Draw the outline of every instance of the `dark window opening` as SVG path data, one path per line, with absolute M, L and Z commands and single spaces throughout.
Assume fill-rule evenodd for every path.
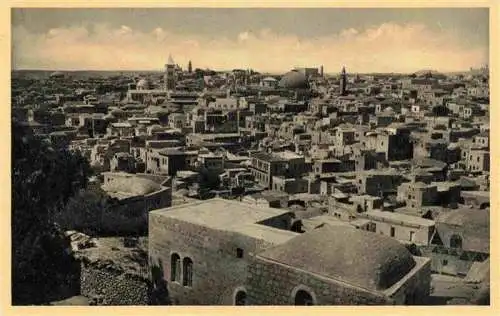
M 186 286 L 192 286 L 193 268 L 193 263 L 191 259 L 187 257 L 183 259 L 183 285 Z
M 415 238 L 415 232 L 410 232 L 410 241 L 413 242 Z
M 395 236 L 395 227 L 391 227 L 390 236 L 393 237 Z
M 180 263 L 180 256 L 177 254 L 175 253 L 171 255 L 171 281 L 175 282 L 180 280 L 180 274 L 181 270 Z
M 239 258 L 243 258 L 244 254 L 244 250 L 241 248 L 237 248 L 236 251 L 236 257 Z
M 458 235 L 452 235 L 450 239 L 450 248 L 462 248 L 462 238 Z
M 442 265 L 445 266 L 448 264 L 448 260 L 444 259 L 443 261 L 442 259 Z
M 295 222 L 294 222 L 291 228 L 291 231 L 294 232 L 298 233 L 302 233 L 304 232 L 303 227 L 303 225 L 301 221 L 299 220 Z M 337 214 L 334 215 L 337 216 Z
M 367 227 L 367 230 L 371 232 L 376 232 L 376 223 L 369 223 Z
M 246 305 L 247 295 L 245 291 L 238 291 L 235 297 L 235 300 L 234 305 L 239 306 L 241 306 Z
M 295 298 L 295 305 L 298 306 L 309 306 L 314 305 L 313 299 L 311 295 L 307 291 L 301 290 L 300 290 L 296 293 Z

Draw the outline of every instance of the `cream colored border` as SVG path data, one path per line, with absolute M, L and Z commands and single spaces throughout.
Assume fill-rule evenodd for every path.
M 463 1 L 459 0 L 391 1 L 317 1 L 299 1 L 295 0 L 281 1 L 272 0 L 268 1 L 177 1 L 110 1 L 81 0 L 69 1 L 20 1 L 2 0 L 0 15 L 0 55 L 2 75 L 0 79 L 0 94 L 2 102 L 0 109 L 0 125 L 2 140 L 0 160 L 1 169 L 0 228 L 1 235 L 0 250 L 0 302 L 1 306 L 0 315 L 66 315 L 70 314 L 81 315 L 90 315 L 99 313 L 121 315 L 197 315 L 244 314 L 273 315 L 279 314 L 296 315 L 328 315 L 332 313 L 345 314 L 388 315 L 417 314 L 421 315 L 452 314 L 474 315 L 479 314 L 500 315 L 499 298 L 500 263 L 498 259 L 500 242 L 498 233 L 499 221 L 498 211 L 500 205 L 498 196 L 500 189 L 497 179 L 499 169 L 494 161 L 491 165 L 491 195 L 493 212 L 491 212 L 491 307 L 454 307 L 450 306 L 438 307 L 353 307 L 349 306 L 296 308 L 288 307 L 248 307 L 237 310 L 225 307 L 89 307 L 82 308 L 74 307 L 11 307 L 10 298 L 10 192 L 10 37 L 10 8 L 15 7 L 183 7 L 490 7 L 490 47 L 491 135 L 495 135 L 500 131 L 494 122 L 499 119 L 500 83 L 498 72 L 499 68 L 499 36 L 500 1 L 490 0 Z M 499 156 L 499 144 L 492 136 L 491 147 L 492 160 Z

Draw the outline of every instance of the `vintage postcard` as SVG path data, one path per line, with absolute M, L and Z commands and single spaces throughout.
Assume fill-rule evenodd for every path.
M 98 306 L 156 307 L 154 313 L 174 313 L 186 304 L 194 314 L 201 307 L 281 306 L 287 313 L 294 306 L 350 307 L 350 311 L 365 306 L 417 306 L 480 307 L 491 313 L 494 297 L 493 282 L 499 262 L 494 255 L 490 192 L 494 191 L 494 143 L 490 130 L 495 101 L 492 24 L 499 8 L 490 3 L 432 6 L 307 4 L 239 5 L 169 5 L 165 3 L 71 6 L 67 4 L 32 4 L 25 2 L 6 8 L 9 28 L 10 83 L 6 87 L 6 123 L 10 131 L 10 227 L 9 303 L 12 307 L 39 306 L 49 314 L 59 306 L 84 307 L 90 313 Z

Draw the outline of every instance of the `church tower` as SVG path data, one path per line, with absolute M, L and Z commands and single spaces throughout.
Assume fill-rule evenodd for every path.
M 345 96 L 347 93 L 346 84 L 347 86 L 347 76 L 345 68 L 345 65 L 342 69 L 342 70 L 340 78 L 340 91 L 342 96 Z
M 175 89 L 176 81 L 176 75 L 175 70 L 176 66 L 171 55 L 170 54 L 168 59 L 167 64 L 165 64 L 164 85 L 164 89 L 167 90 L 173 90 Z

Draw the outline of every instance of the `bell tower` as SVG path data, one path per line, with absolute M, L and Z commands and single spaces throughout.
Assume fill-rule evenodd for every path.
M 176 81 L 175 64 L 171 55 L 169 55 L 167 63 L 165 64 L 164 83 L 164 89 L 167 90 L 173 90 L 175 89 Z
M 342 96 L 345 96 L 347 93 L 347 76 L 345 68 L 345 65 L 342 69 L 340 79 L 340 91 Z

